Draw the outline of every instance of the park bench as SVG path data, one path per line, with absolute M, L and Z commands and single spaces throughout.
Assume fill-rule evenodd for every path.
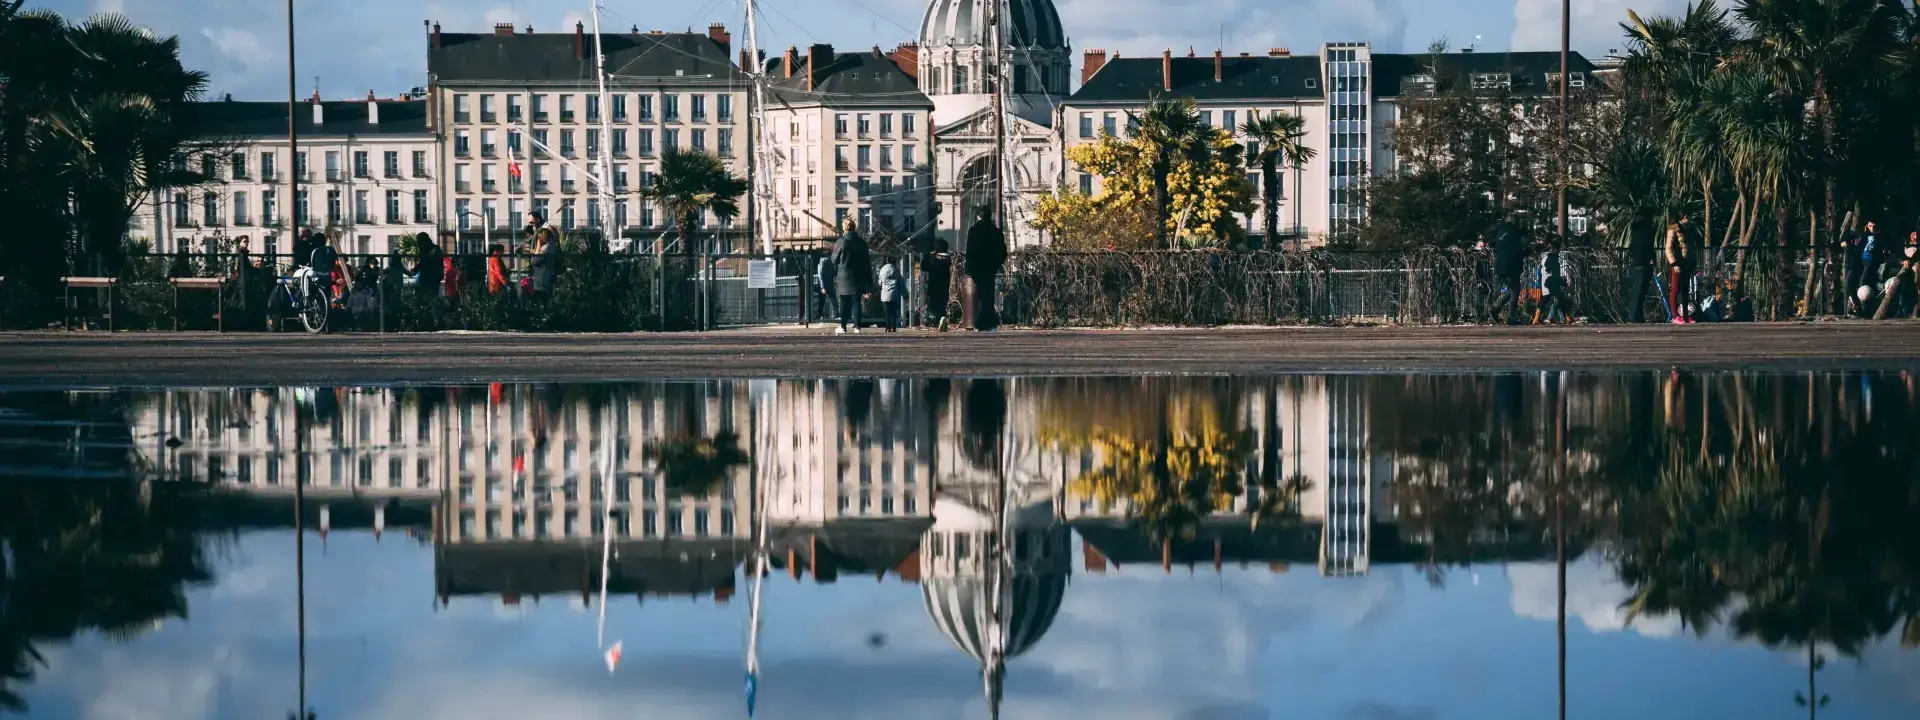
M 171 280 L 172 288 L 173 330 L 179 330 L 180 322 L 180 290 L 209 290 L 214 291 L 215 300 L 213 314 L 217 330 L 224 333 L 224 288 L 227 282 L 225 278 L 175 278 Z
M 64 286 L 63 297 L 63 323 L 70 321 L 76 309 L 73 294 L 74 289 L 105 290 L 106 301 L 102 317 L 106 320 L 108 332 L 114 331 L 114 290 L 118 283 L 117 278 L 107 277 L 83 277 L 65 277 L 61 279 Z M 85 328 L 84 320 L 81 327 Z

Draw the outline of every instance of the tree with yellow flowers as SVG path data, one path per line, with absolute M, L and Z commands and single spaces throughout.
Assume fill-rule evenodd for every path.
M 1142 113 L 1130 114 L 1135 130 L 1125 139 L 1103 134 L 1097 141 L 1068 149 L 1066 156 L 1082 170 L 1102 177 L 1102 190 L 1091 196 L 1065 189 L 1041 199 L 1032 224 L 1067 246 L 1089 246 L 1122 249 L 1225 246 L 1244 232 L 1236 215 L 1252 211 L 1252 189 L 1244 177 L 1243 149 L 1226 131 L 1205 126 L 1191 100 L 1169 101 L 1154 99 Z M 1125 234 L 1143 229 L 1152 234 L 1129 243 Z

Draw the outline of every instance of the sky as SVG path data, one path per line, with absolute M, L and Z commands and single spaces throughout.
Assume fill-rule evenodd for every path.
M 1366 40 L 1382 51 L 1422 51 L 1436 38 L 1485 50 L 1558 49 L 1559 0 L 1055 0 L 1075 51 L 1098 48 L 1136 57 L 1192 48 L 1203 54 L 1224 43 L 1224 51 L 1261 53 L 1274 46 L 1309 52 L 1324 42 Z M 443 31 L 487 32 L 498 21 L 546 32 L 561 31 L 587 18 L 590 0 L 296 0 L 297 89 L 303 97 L 317 89 L 328 99 L 395 95 L 425 84 L 425 20 L 440 21 Z M 161 34 L 179 36 L 185 63 L 211 73 L 212 98 L 230 94 L 239 100 L 282 100 L 287 94 L 285 5 L 277 0 L 30 0 L 29 4 L 79 19 L 96 12 L 121 12 Z M 926 0 L 761 0 L 762 44 L 773 48 L 822 42 L 845 48 L 890 47 L 914 39 Z M 740 0 L 688 0 L 674 4 L 652 0 L 606 0 L 601 24 L 606 31 L 704 28 L 717 21 L 737 30 L 744 16 Z M 1581 0 L 1574 4 L 1573 47 L 1596 57 L 1620 46 L 1619 26 L 1629 8 L 1645 13 L 1676 12 L 1686 0 Z
M 1451 571 L 1439 589 L 1407 566 L 1376 566 L 1363 578 L 1322 578 L 1309 566 L 1282 573 L 1229 567 L 1221 575 L 1139 565 L 1093 576 L 1077 561 L 1058 619 L 1032 649 L 1010 662 L 1003 718 L 1438 720 L 1538 720 L 1555 708 L 1555 568 L 1548 563 Z M 307 543 L 308 694 L 321 718 L 507 720 L 548 717 L 743 718 L 742 667 L 747 597 L 744 586 L 728 605 L 710 600 L 617 598 L 609 605 L 608 634 L 626 648 L 619 670 L 609 675 L 596 648 L 595 609 L 559 596 L 509 609 L 491 598 L 457 599 L 444 611 L 433 608 L 433 552 L 392 532 L 379 543 L 366 532 L 340 531 Z M 34 717 L 112 720 L 284 718 L 294 704 L 297 671 L 291 532 L 245 533 L 222 552 L 217 586 L 191 591 L 189 619 L 170 621 L 127 643 L 90 635 L 41 648 L 47 663 L 25 693 Z M 915 585 L 844 576 L 835 584 L 796 583 L 776 572 L 767 584 L 758 718 L 970 720 L 985 717 L 978 666 L 937 632 Z M 1803 655 L 1769 650 L 1716 631 L 1701 639 L 1658 617 L 1627 627 L 1618 609 L 1628 594 L 1601 561 L 1588 557 L 1568 566 L 1570 718 L 1802 718 L 1791 697 L 1805 679 Z M 1920 715 L 1920 654 L 1885 641 L 1820 673 L 1822 691 L 1834 697 L 1827 720 L 1873 720 Z

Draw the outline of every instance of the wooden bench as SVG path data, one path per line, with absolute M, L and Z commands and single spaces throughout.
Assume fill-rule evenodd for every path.
M 175 278 L 171 280 L 172 290 L 173 329 L 177 331 L 180 325 L 180 291 L 184 289 L 191 290 L 214 290 L 215 299 L 213 317 L 216 321 L 217 331 L 224 332 L 224 288 L 227 282 L 226 278 Z
M 103 317 L 107 322 L 109 332 L 114 331 L 114 290 L 118 282 L 116 278 L 106 277 L 62 277 L 63 288 L 63 308 L 66 312 L 62 323 L 70 321 L 75 308 L 72 294 L 74 289 L 83 289 L 104 290 L 107 299 Z M 82 322 L 83 330 L 86 324 Z

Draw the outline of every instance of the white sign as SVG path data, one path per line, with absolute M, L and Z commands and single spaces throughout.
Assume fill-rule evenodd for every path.
M 774 260 L 751 260 L 748 264 L 748 289 L 773 289 L 777 287 L 776 264 Z

